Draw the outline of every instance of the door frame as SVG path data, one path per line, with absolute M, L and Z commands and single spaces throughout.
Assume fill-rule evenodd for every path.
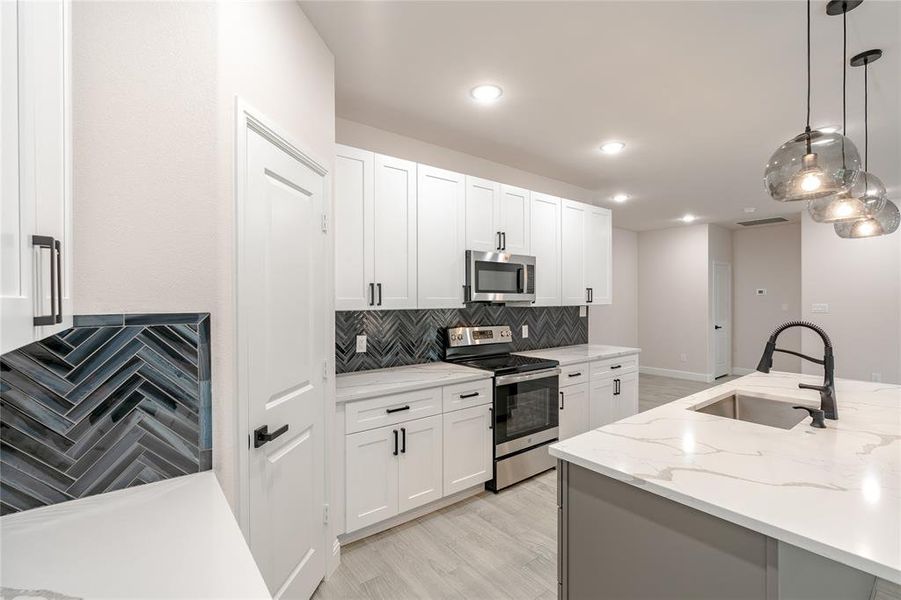
M 323 224 L 327 229 L 324 243 L 328 249 L 325 269 L 327 274 L 322 290 L 327 296 L 325 317 L 334 323 L 333 262 L 332 228 L 329 223 L 332 215 L 332 175 L 324 165 L 328 164 L 301 150 L 303 146 L 280 132 L 284 130 L 236 95 L 235 100 L 234 196 L 234 217 L 233 294 L 235 326 L 233 337 L 235 352 L 233 364 L 235 370 L 234 407 L 236 425 L 233 432 L 237 494 L 235 501 L 235 517 L 246 539 L 250 533 L 249 467 L 250 461 L 249 415 L 250 409 L 247 352 L 248 334 L 241 304 L 242 262 L 245 234 L 244 230 L 245 206 L 247 199 L 247 140 L 249 131 L 255 132 L 312 170 L 323 178 Z M 326 327 L 323 370 L 323 482 L 324 502 L 328 505 L 331 501 L 330 465 L 332 458 L 331 432 L 334 428 L 334 331 Z M 327 524 L 323 547 L 326 551 L 327 572 L 332 571 L 332 545 L 329 540 L 332 524 Z
M 710 288 L 708 324 L 709 332 L 708 338 L 709 342 L 708 353 L 709 358 L 708 365 L 709 371 L 708 382 L 713 382 L 719 377 L 727 376 L 732 374 L 732 338 L 733 312 L 733 291 L 732 263 L 724 261 L 712 261 L 710 268 L 709 290 Z M 717 297 L 716 280 L 717 267 L 725 267 L 728 274 L 729 304 L 729 316 L 727 328 L 727 373 L 718 376 L 716 372 L 716 346 L 715 323 L 715 305 Z

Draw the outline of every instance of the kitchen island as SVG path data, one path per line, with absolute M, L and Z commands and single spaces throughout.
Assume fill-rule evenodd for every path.
M 818 392 L 798 389 L 798 382 L 821 383 L 818 377 L 776 372 L 768 374 L 755 373 L 552 445 L 550 451 L 559 461 L 560 550 L 558 560 L 561 598 L 841 598 L 846 600 L 870 598 L 877 579 L 891 587 L 901 583 L 901 386 L 846 380 L 836 381 L 839 420 L 826 420 L 827 429 L 812 428 L 805 411 L 791 411 L 791 405 L 819 406 Z M 733 395 L 785 409 L 768 425 L 722 416 L 712 409 L 730 402 Z

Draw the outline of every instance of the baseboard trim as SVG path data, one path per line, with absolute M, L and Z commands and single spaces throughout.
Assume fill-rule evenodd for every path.
M 732 367 L 732 374 L 738 376 L 742 376 L 750 374 L 756 371 L 755 369 L 736 367 Z
M 467 489 L 385 520 L 346 534 L 339 535 L 337 541 L 344 545 L 354 542 L 397 526 L 458 502 L 485 491 L 484 482 Z
M 651 375 L 661 376 L 693 381 L 704 382 L 709 383 L 714 381 L 713 377 L 708 374 L 685 371 L 659 368 L 650 366 L 640 365 L 639 369 L 639 373 Z

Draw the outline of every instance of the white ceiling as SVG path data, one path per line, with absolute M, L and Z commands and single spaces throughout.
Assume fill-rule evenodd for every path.
M 804 3 L 796 1 L 642 2 L 303 2 L 302 7 L 336 56 L 337 115 L 594 190 L 600 202 L 613 207 L 617 225 L 638 231 L 672 226 L 687 211 L 704 221 L 730 224 L 749 217 L 742 208 L 756 207 L 753 218 L 800 212 L 800 204 L 782 205 L 770 199 L 762 187 L 763 166 L 776 146 L 804 129 Z M 901 2 L 869 0 L 848 15 L 849 54 L 879 46 L 887 55 L 870 69 L 870 166 L 898 198 L 901 191 L 901 126 L 898 75 L 901 71 Z M 814 87 L 813 126 L 841 125 L 841 17 L 826 17 L 824 1 L 814 1 Z M 862 149 L 862 69 L 849 69 L 849 134 Z M 468 90 L 482 82 L 495 82 L 504 88 L 503 100 L 488 107 L 469 100 Z M 627 142 L 627 149 L 617 157 L 600 154 L 598 145 L 609 138 Z M 608 197 L 621 190 L 634 196 L 626 205 L 614 205 Z

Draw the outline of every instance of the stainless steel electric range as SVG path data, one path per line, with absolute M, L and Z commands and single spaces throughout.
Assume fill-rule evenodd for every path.
M 557 361 L 513 355 L 512 332 L 509 326 L 478 326 L 474 327 L 457 327 L 447 329 L 445 361 L 494 372 L 493 416 L 494 442 L 494 475 L 485 486 L 494 492 L 554 467 L 555 461 L 548 452 L 548 446 L 558 439 L 558 376 L 560 372 Z

